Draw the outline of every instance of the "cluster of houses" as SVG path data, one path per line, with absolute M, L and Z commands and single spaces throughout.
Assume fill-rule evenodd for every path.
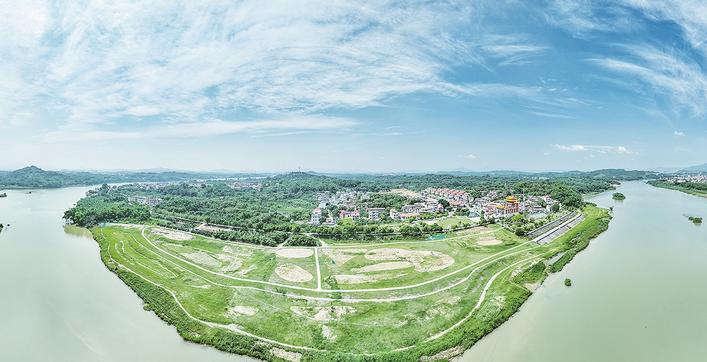
M 152 207 L 154 207 L 160 204 L 162 200 L 159 198 L 143 196 L 129 196 L 128 198 L 128 202 L 131 203 L 146 205 Z
M 471 211 L 479 215 L 482 210 L 484 217 L 489 218 L 501 219 L 521 213 L 540 214 L 549 213 L 553 204 L 558 203 L 549 196 L 529 196 L 521 195 L 522 200 L 515 196 L 511 195 L 499 200 L 495 192 L 492 194 L 480 199 L 475 202 Z
M 690 183 L 707 183 L 707 176 L 705 175 L 684 175 L 682 176 L 677 176 L 666 179 L 664 181 L 675 184 Z
M 366 192 L 352 191 L 340 191 L 335 193 L 325 192 L 318 193 L 317 196 L 320 208 L 324 208 L 328 205 L 334 205 L 340 207 L 351 208 L 349 209 L 355 208 L 359 201 L 367 199 L 370 193 Z
M 249 189 L 259 191 L 262 189 L 262 184 L 258 182 L 242 181 L 238 181 L 234 182 L 229 185 L 232 189 L 239 190 L 247 190 Z
M 471 199 L 470 195 L 466 191 L 454 189 L 442 188 L 427 188 L 422 192 L 422 196 L 428 198 L 444 199 L 448 201 L 452 206 L 458 207 L 462 207 L 466 206 L 470 203 Z
M 466 191 L 456 189 L 440 188 L 427 188 L 420 193 L 422 200 L 408 205 L 403 205 L 400 209 L 370 208 L 365 209 L 366 219 L 373 221 L 379 221 L 386 213 L 391 220 L 401 220 L 414 219 L 424 214 L 432 214 L 444 211 L 444 207 L 439 200 L 446 200 L 452 206 L 458 209 L 465 208 L 469 209 L 469 216 L 479 216 L 483 215 L 487 218 L 502 219 L 519 213 L 542 214 L 549 213 L 552 205 L 558 203 L 549 196 L 512 195 L 504 197 L 499 195 L 497 191 L 491 191 L 482 197 L 475 199 Z M 335 194 L 323 193 L 319 195 L 319 206 L 312 211 L 309 223 L 313 225 L 335 225 L 339 219 L 350 219 L 357 220 L 364 217 L 358 207 L 358 203 L 367 197 L 368 193 L 354 192 L 338 192 Z M 344 207 L 336 216 L 329 215 L 325 217 L 323 213 L 328 204 Z

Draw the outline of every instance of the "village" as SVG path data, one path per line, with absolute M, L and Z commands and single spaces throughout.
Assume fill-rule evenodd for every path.
M 396 189 L 386 192 L 404 197 L 411 202 L 398 208 L 392 207 L 367 207 L 370 192 L 346 191 L 333 193 L 323 192 L 318 194 L 318 206 L 312 210 L 309 222 L 310 225 L 334 226 L 345 220 L 373 222 L 389 222 L 431 220 L 453 216 L 465 218 L 471 223 L 494 222 L 522 214 L 534 219 L 545 217 L 559 211 L 561 205 L 549 196 L 513 195 L 503 196 L 497 191 L 491 191 L 480 197 L 474 198 L 464 190 L 444 188 L 428 188 L 418 192 L 406 189 Z

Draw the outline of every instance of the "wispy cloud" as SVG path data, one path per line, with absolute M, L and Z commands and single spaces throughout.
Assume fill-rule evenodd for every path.
M 542 14 L 549 23 L 566 29 L 574 35 L 578 37 L 584 37 L 591 36 L 593 32 L 619 32 L 634 29 L 641 25 L 628 13 L 626 8 L 615 3 L 600 2 L 588 0 L 550 0 L 547 7 L 542 9 Z
M 567 145 L 563 144 L 554 144 L 553 147 L 561 151 L 574 152 L 585 152 L 605 154 L 617 154 L 630 155 L 636 153 L 623 146 L 595 145 L 571 144 Z
M 700 0 L 662 1 L 655 0 L 651 1 L 641 0 L 623 0 L 626 5 L 640 10 L 647 16 L 655 20 L 664 21 L 671 21 L 678 25 L 683 31 L 684 38 L 692 45 L 692 47 L 701 51 L 707 56 L 707 14 L 707 2 Z
M 684 132 L 675 130 L 673 134 L 676 136 L 680 137 L 684 137 L 686 134 Z
M 479 158 L 474 154 L 470 153 L 468 154 L 463 154 L 457 155 L 458 158 L 471 159 L 471 160 Z
M 265 118 L 322 113 L 332 109 L 349 110 L 385 104 L 390 98 L 421 92 L 474 97 L 480 96 L 542 98 L 543 89 L 529 85 L 494 83 L 457 83 L 448 76 L 459 65 L 480 64 L 487 67 L 485 57 L 502 66 L 524 64 L 548 48 L 520 34 L 498 35 L 478 24 L 485 6 L 464 1 L 422 2 L 403 6 L 395 2 L 346 2 L 313 0 L 295 3 L 281 2 L 267 7 L 256 1 L 166 2 L 136 2 L 125 0 L 79 4 L 74 2 L 33 0 L 17 4 L 0 5 L 0 32 L 5 35 L 0 42 L 0 118 L 21 120 L 18 110 L 39 108 L 73 127 L 109 124 L 130 120 L 135 124 L 190 122 L 202 119 L 222 119 L 233 113 L 257 114 Z M 104 127 L 105 137 L 113 134 Z
M 645 83 L 674 101 L 678 106 L 686 107 L 698 115 L 703 115 L 707 110 L 707 77 L 698 63 L 688 57 L 681 56 L 679 52 L 664 51 L 649 45 L 625 45 L 619 47 L 627 53 L 623 58 L 614 57 L 596 58 L 588 59 L 588 61 L 611 71 L 625 75 Z M 631 86 L 631 82 L 626 85 Z
M 46 142 L 66 142 L 89 141 L 116 140 L 174 138 L 208 137 L 238 133 L 256 133 L 260 136 L 278 136 L 298 134 L 306 132 L 347 129 L 357 125 L 356 121 L 345 118 L 306 116 L 302 117 L 275 120 L 237 121 L 212 120 L 197 122 L 181 122 L 163 125 L 152 126 L 140 131 L 108 131 L 92 128 L 82 128 L 69 127 L 54 131 L 47 132 L 41 135 L 42 140 Z

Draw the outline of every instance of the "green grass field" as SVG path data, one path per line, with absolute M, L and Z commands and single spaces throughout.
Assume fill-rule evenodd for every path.
M 347 359 L 416 360 L 455 348 L 466 348 L 510 316 L 530 294 L 525 284 L 543 281 L 546 267 L 537 265 L 562 251 L 576 248 L 577 241 L 598 235 L 595 225 L 609 219 L 605 211 L 591 206 L 585 209 L 585 220 L 561 237 L 546 245 L 540 245 L 520 238 L 497 226 L 469 229 L 438 240 L 410 240 L 325 246 L 317 248 L 294 247 L 270 248 L 217 240 L 183 232 L 151 226 L 110 226 L 91 229 L 99 244 L 104 262 L 141 296 L 148 307 L 176 327 L 184 338 L 234 352 L 271 360 L 291 359 L 316 360 Z

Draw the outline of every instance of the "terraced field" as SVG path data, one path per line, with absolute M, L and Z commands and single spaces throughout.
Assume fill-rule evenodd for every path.
M 567 249 L 607 214 L 602 210 L 590 207 L 585 210 L 585 220 L 556 240 L 542 245 L 530 240 L 524 240 L 497 226 L 476 228 L 437 240 L 413 240 L 335 245 L 313 248 L 293 247 L 271 248 L 218 240 L 183 232 L 151 226 L 114 225 L 91 230 L 100 245 L 104 262 L 145 300 L 147 309 L 152 309 L 177 328 L 186 339 L 214 345 L 225 350 L 271 360 L 328 360 L 333 358 L 399 360 L 416 360 L 421 357 L 444 358 L 460 352 L 510 316 L 546 276 L 545 268 L 536 265 Z

